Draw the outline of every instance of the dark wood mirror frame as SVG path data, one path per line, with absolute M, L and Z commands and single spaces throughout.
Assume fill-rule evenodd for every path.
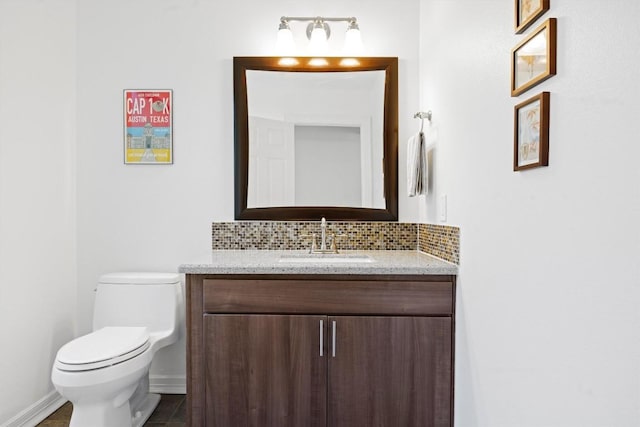
M 235 156 L 235 220 L 317 220 L 323 217 L 329 220 L 362 221 L 398 221 L 398 57 L 363 57 L 357 58 L 358 65 L 346 66 L 340 64 L 343 58 L 327 57 L 327 66 L 315 66 L 307 65 L 311 58 L 303 57 L 294 58 L 299 65 L 280 65 L 281 57 L 234 57 L 234 118 Z M 383 161 L 385 209 L 380 209 L 349 207 L 315 206 L 255 208 L 247 208 L 249 147 L 248 116 L 246 70 L 258 70 L 300 72 L 343 72 L 384 70 L 386 75 L 384 94 L 384 156 Z

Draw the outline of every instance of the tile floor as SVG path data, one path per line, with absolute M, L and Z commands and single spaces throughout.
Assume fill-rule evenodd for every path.
M 186 424 L 186 408 L 185 395 L 175 394 L 162 394 L 160 402 L 151 416 L 144 426 L 153 427 L 184 427 Z M 72 409 L 72 403 L 68 402 L 38 425 L 38 427 L 68 427 Z

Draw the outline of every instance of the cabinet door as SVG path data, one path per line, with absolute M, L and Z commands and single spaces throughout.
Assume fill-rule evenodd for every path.
M 320 357 L 321 323 L 326 328 L 326 316 L 241 315 L 204 315 L 206 426 L 235 427 L 272 427 L 326 426 L 326 384 L 327 366 L 325 350 Z M 323 331 L 323 339 L 327 336 Z
M 445 317 L 329 317 L 328 332 L 333 342 L 333 327 L 335 321 L 335 357 L 330 347 L 328 387 L 328 427 L 368 427 L 372 426 L 435 427 L 451 427 L 452 403 L 452 319 Z

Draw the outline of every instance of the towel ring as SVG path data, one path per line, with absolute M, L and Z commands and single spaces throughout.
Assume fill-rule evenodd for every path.
M 418 112 L 414 114 L 414 118 L 420 118 L 421 120 L 420 132 L 423 132 L 424 123 L 424 119 L 427 119 L 430 123 L 432 120 L 432 113 L 430 109 L 429 111 L 425 112 Z

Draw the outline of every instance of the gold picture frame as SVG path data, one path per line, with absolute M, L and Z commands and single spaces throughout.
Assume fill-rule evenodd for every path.
M 523 93 L 547 79 L 556 74 L 556 59 L 557 27 L 556 18 L 550 18 L 541 25 L 514 48 L 511 53 L 511 96 L 514 97 Z
M 550 92 L 542 92 L 539 94 L 530 98 L 515 106 L 514 111 L 514 155 L 513 170 L 518 171 L 543 166 L 548 166 L 549 148 Z
M 520 34 L 526 30 L 531 25 L 550 8 L 550 0 L 515 0 L 515 30 L 516 34 Z

